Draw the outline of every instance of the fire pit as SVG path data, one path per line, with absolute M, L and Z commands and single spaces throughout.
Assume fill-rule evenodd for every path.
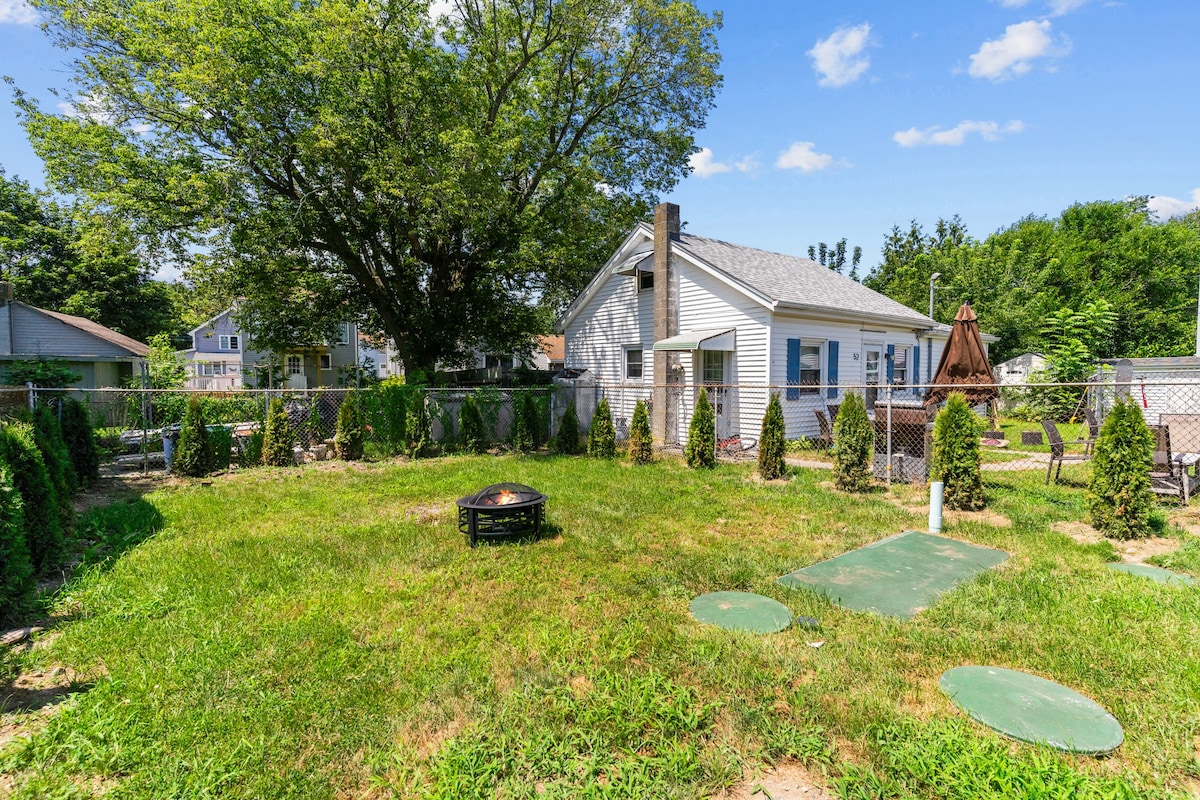
M 546 496 L 526 485 L 511 483 L 503 483 L 489 486 L 477 493 L 457 500 L 460 532 L 468 536 L 471 546 L 475 546 L 479 538 L 524 537 L 536 537 L 539 533 Z

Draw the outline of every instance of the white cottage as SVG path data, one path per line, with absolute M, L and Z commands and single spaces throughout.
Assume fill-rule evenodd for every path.
M 657 440 L 669 443 L 684 441 L 695 385 L 709 385 L 718 414 L 718 436 L 758 435 L 768 397 L 767 386 L 780 387 L 790 437 L 817 433 L 815 411 L 836 402 L 849 386 L 865 392 L 868 405 L 883 396 L 878 387 L 891 383 L 896 401 L 916 401 L 940 355 L 950 328 L 811 260 L 727 243 L 679 231 L 679 207 L 664 203 L 655 209 L 654 225 L 639 223 L 564 315 L 558 324 L 565 337 L 565 368 L 587 370 L 604 386 L 618 420 L 629 417 L 636 398 L 652 399 L 652 423 Z

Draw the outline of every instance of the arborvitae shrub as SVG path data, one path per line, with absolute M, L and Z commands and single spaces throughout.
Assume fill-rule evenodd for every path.
M 271 401 L 266 423 L 262 447 L 262 463 L 268 466 L 293 466 L 295 462 L 294 449 L 295 439 L 282 399 L 277 398 Z
M 569 455 L 578 453 L 579 447 L 579 423 L 574 400 L 570 400 L 568 404 L 556 434 L 555 443 L 555 449 L 560 453 Z
M 233 433 L 227 426 L 219 425 L 214 427 L 208 433 L 213 453 L 212 470 L 216 471 L 229 470 L 233 457 Z
M 689 427 L 688 439 L 686 444 L 685 455 L 687 466 L 694 468 L 712 468 L 716 466 L 715 444 L 715 417 L 714 410 L 708 398 L 706 389 L 702 386 Z
M 938 414 L 934 422 L 931 480 L 944 482 L 943 504 L 948 509 L 974 511 L 984 508 L 983 489 L 980 468 L 980 422 L 961 393 L 951 393 L 945 407 Z
M 409 399 L 406 426 L 407 443 L 409 455 L 414 458 L 418 458 L 426 454 L 432 444 L 432 421 L 430 416 L 426 397 L 424 391 L 416 390 Z
M 548 397 L 532 391 L 527 391 L 524 407 L 528 420 L 528 424 L 532 439 L 533 447 L 536 450 L 546 443 L 548 436 L 547 432 L 549 416 L 549 406 Z
M 460 407 L 458 424 L 460 444 L 467 453 L 481 454 L 486 451 L 488 443 L 481 411 L 474 394 L 467 394 Z
M 23 501 L 13 482 L 12 471 L 0 452 L 0 620 L 11 613 L 33 587 L 33 567 L 26 538 Z
M 335 449 L 338 458 L 344 460 L 361 460 L 363 456 L 365 433 L 359 407 L 359 395 L 355 392 L 348 392 L 339 408 L 335 438 Z
M 61 424 L 63 437 L 73 466 L 81 487 L 90 486 L 99 476 L 100 457 L 87 410 L 78 400 L 68 399 L 63 406 Z
M 512 404 L 513 421 L 512 434 L 512 446 L 517 452 L 526 453 L 535 448 L 535 436 L 533 427 L 536 423 L 536 410 L 533 406 L 531 393 L 527 392 L 523 392 L 514 396 Z
M 640 399 L 636 402 L 631 423 L 629 445 L 629 458 L 636 464 L 649 464 L 653 459 L 653 447 L 652 434 L 648 411 L 645 403 Z
M 781 404 L 778 393 L 772 393 L 762 423 L 759 442 L 758 459 L 758 473 L 763 480 L 773 480 L 786 476 L 786 466 L 784 460 L 786 449 L 786 427 Z
M 874 432 L 861 395 L 852 392 L 846 394 L 834 424 L 833 465 L 834 485 L 841 490 L 853 492 L 865 492 L 871 487 L 874 452 Z
M 611 458 L 615 456 L 616 450 L 616 437 L 609 404 L 607 398 L 602 398 L 598 403 L 591 422 L 588 439 L 588 455 L 599 458 Z
M 78 488 L 79 482 L 70 458 L 62 433 L 56 410 L 47 405 L 42 405 L 34 418 L 35 440 L 42 453 L 48 471 L 58 493 L 64 525 L 68 525 L 72 515 L 71 500 Z
M 1107 536 L 1122 539 L 1142 538 L 1149 535 L 1154 507 L 1150 470 L 1153 464 L 1154 436 L 1145 423 L 1141 410 L 1131 397 L 1116 402 L 1106 417 L 1094 446 L 1093 471 L 1086 497 L 1090 523 Z
M 192 395 L 189 399 L 178 442 L 176 446 L 171 470 L 174 474 L 189 477 L 203 477 L 208 475 L 214 470 L 215 454 L 198 396 Z
M 3 459 L 10 468 L 14 485 L 22 499 L 24 514 L 25 542 L 35 571 L 41 571 L 57 564 L 62 552 L 64 538 L 59 497 L 45 464 L 42 454 L 35 441 L 32 425 L 14 422 L 0 425 L 0 448 L 3 452 Z

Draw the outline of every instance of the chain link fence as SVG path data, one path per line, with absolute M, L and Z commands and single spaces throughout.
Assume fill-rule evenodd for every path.
M 516 388 L 425 389 L 389 383 L 359 390 L 368 458 L 384 459 L 409 453 L 419 411 L 426 413 L 430 442 L 438 452 L 455 452 L 460 442 L 459 418 L 464 400 L 470 395 L 481 410 L 487 448 L 498 453 L 510 448 L 516 414 L 528 394 L 537 413 L 540 442 L 550 442 L 572 404 L 585 437 L 601 399 L 608 401 L 619 445 L 627 442 L 636 402 L 647 404 L 660 453 L 681 455 L 702 388 L 713 405 L 719 457 L 736 461 L 755 458 L 765 410 L 772 394 L 779 395 L 784 414 L 789 461 L 802 468 L 829 468 L 841 402 L 851 392 L 863 397 L 875 435 L 874 474 L 881 484 L 924 484 L 931 467 L 933 418 L 922 402 L 927 386 L 800 386 L 603 384 L 583 379 L 566 379 L 548 387 Z M 1132 396 L 1155 431 L 1159 450 L 1155 460 L 1175 475 L 1163 494 L 1195 473 L 1200 457 L 1200 380 L 1116 380 L 1110 372 L 1081 384 L 998 385 L 999 399 L 990 407 L 978 407 L 984 487 L 1008 486 L 1016 479 L 1085 487 L 1090 476 L 1092 441 L 1117 396 Z M 234 444 L 234 463 L 253 461 L 255 435 L 261 435 L 270 401 L 281 400 L 296 441 L 297 461 L 331 459 L 339 409 L 351 390 L 245 390 L 218 392 L 126 389 L 49 389 L 0 387 L 0 416 L 14 416 L 39 405 L 74 397 L 88 409 L 101 448 L 112 469 L 163 469 L 165 444 L 182 422 L 190 397 L 197 396 L 208 425 L 226 427 Z

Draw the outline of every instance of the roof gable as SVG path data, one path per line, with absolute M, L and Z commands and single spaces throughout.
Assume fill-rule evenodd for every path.
M 149 348 L 146 344 L 85 318 L 74 316 L 39 308 L 22 303 L 25 307 L 41 313 L 82 332 L 125 350 L 131 355 L 143 357 L 149 355 Z

